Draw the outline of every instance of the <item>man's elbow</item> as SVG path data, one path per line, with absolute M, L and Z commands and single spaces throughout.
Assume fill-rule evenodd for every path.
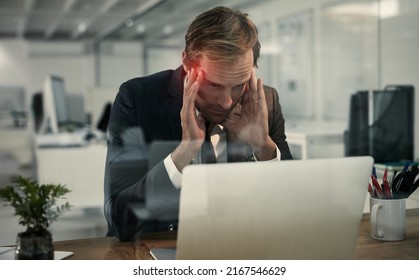
M 116 211 L 112 211 L 110 205 L 108 205 L 108 211 L 105 211 L 105 217 L 108 224 L 109 234 L 114 236 L 120 241 L 129 241 L 135 236 L 136 232 L 136 221 L 134 217 L 130 217 L 130 215 L 126 210 L 121 213 L 123 215 L 115 215 Z

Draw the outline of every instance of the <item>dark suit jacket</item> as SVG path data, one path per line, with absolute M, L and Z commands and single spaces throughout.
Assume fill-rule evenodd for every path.
M 147 199 L 152 195 L 153 204 L 150 210 L 154 216 L 173 216 L 177 217 L 179 204 L 179 192 L 172 184 L 162 161 L 149 170 L 144 163 L 145 145 L 155 140 L 181 140 L 182 134 L 180 115 L 183 96 L 183 81 L 186 74 L 180 66 L 178 69 L 160 72 L 146 77 L 132 79 L 122 84 L 112 107 L 109 125 L 109 136 L 105 175 L 105 214 L 109 229 L 109 234 L 114 235 L 121 240 L 130 240 L 136 233 L 151 230 L 160 230 L 165 228 L 152 228 L 153 224 L 147 223 L 136 218 L 130 209 L 133 204 L 142 203 L 147 191 Z M 284 131 L 284 120 L 278 98 L 277 92 L 273 88 L 264 86 L 269 115 L 269 134 L 281 152 L 281 159 L 292 159 Z M 229 158 L 229 161 L 245 161 L 250 159 L 246 154 L 239 158 Z M 173 223 L 168 219 L 166 223 Z M 165 226 L 165 222 L 158 225 Z

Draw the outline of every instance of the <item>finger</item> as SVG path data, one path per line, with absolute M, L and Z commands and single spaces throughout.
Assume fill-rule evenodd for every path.
M 249 82 L 249 89 L 245 94 L 243 101 L 243 108 L 247 113 L 251 114 L 255 114 L 257 111 L 258 106 L 257 105 L 257 104 L 259 100 L 258 94 L 259 96 L 258 89 L 258 82 L 256 78 L 255 71 L 255 69 L 253 68 Z
M 257 79 L 256 76 L 255 68 L 253 68 L 251 78 L 251 85 L 253 94 L 252 97 L 252 101 L 257 104 L 259 102 L 260 96 L 260 79 Z
M 182 110 L 189 116 L 188 119 L 190 120 L 195 119 L 196 113 L 196 108 L 195 103 L 200 86 L 203 80 L 203 72 L 201 71 L 197 72 L 196 70 L 192 70 L 190 74 L 191 79 L 188 83 L 193 81 L 189 88 L 185 88 L 184 91 L 184 95 L 183 106 Z
M 203 117 L 201 112 L 199 112 L 196 119 L 197 119 L 198 127 L 205 132 L 205 119 Z
M 195 83 L 196 77 L 197 76 L 196 71 L 193 67 L 192 69 L 188 71 L 186 78 L 185 88 L 184 90 L 184 94 L 189 94 L 189 91 L 194 83 Z
M 265 98 L 265 93 L 263 87 L 263 82 L 262 78 L 259 78 L 257 81 L 257 89 L 258 95 L 257 93 L 258 99 L 258 103 L 260 104 L 264 104 L 266 99 Z
M 200 86 L 201 85 L 203 80 L 204 72 L 200 70 L 197 70 L 195 69 L 192 74 L 193 78 L 193 82 L 191 86 L 192 92 L 193 93 L 195 94 L 198 93 Z
M 191 98 L 195 99 L 196 95 L 198 92 L 201 84 L 203 80 L 203 72 L 201 71 L 197 72 L 194 68 L 189 73 L 187 82 L 186 83 L 184 90 L 184 98 Z
M 183 103 L 182 110 L 180 110 L 184 113 L 185 118 L 186 117 L 185 115 L 190 115 L 192 110 L 194 109 L 195 96 L 194 93 L 194 88 L 193 86 L 195 82 L 195 71 L 193 68 L 187 73 L 183 96 Z
M 256 77 L 255 68 L 253 68 L 252 71 L 249 83 L 250 89 L 251 91 L 256 92 L 257 90 L 257 81 Z
M 201 85 L 204 78 L 204 72 L 202 70 L 198 70 L 197 72 L 196 81 L 198 84 L 199 87 Z
M 223 122 L 219 124 L 221 125 L 226 129 L 229 131 L 233 130 L 235 127 L 235 122 L 237 121 L 233 121 L 229 119 L 227 119 Z

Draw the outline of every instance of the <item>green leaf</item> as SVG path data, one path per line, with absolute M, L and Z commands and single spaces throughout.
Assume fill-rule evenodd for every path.
M 64 195 L 70 192 L 64 185 L 58 184 L 44 184 L 40 185 L 34 180 L 20 176 L 18 176 L 12 186 L 5 186 L 4 188 L 0 188 L 0 199 L 8 202 L 10 206 L 14 207 L 15 211 L 15 215 L 19 217 L 19 224 L 27 227 L 27 230 L 39 231 L 44 230 L 63 213 L 71 208 L 71 205 L 67 202 L 63 204 L 57 204 L 58 198 L 63 198 Z

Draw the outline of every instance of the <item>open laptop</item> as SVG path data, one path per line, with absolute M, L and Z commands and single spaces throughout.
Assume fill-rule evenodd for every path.
M 180 202 L 179 225 L 176 249 L 167 249 L 155 248 L 151 249 L 152 256 L 157 259 L 317 259 L 352 259 L 356 244 L 369 180 L 373 164 L 373 158 L 366 156 L 328 159 L 296 160 L 290 161 L 217 164 L 207 165 L 190 165 L 184 169 Z

